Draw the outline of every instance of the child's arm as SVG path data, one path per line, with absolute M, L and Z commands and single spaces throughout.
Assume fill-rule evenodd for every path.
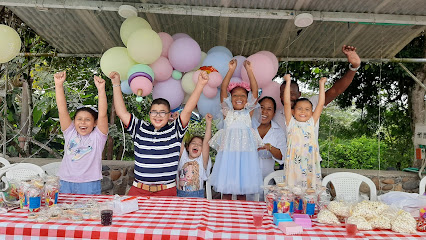
M 284 112 L 286 120 L 286 125 L 288 126 L 292 117 L 291 103 L 290 94 L 291 79 L 289 74 L 286 74 L 284 77 L 285 82 L 284 99 Z
M 56 97 L 56 101 L 58 109 L 60 124 L 62 131 L 66 130 L 70 125 L 72 122 L 67 108 L 67 104 L 65 96 L 63 83 L 65 82 L 66 78 L 66 73 L 64 70 L 63 72 L 59 72 L 55 74 L 54 75 L 55 87 Z
M 213 116 L 209 113 L 207 113 L 205 117 L 206 119 L 206 125 L 205 134 L 203 142 L 202 152 L 203 156 L 203 163 L 204 169 L 207 169 L 208 164 L 210 147 L 209 144 L 209 140 L 211 139 L 212 135 L 212 124 Z
M 94 81 L 96 86 L 98 90 L 98 115 L 97 126 L 100 131 L 106 135 L 107 133 L 108 135 L 108 124 L 107 107 L 108 109 L 107 98 L 105 88 L 105 80 L 97 76 L 94 76 Z
M 317 122 L 320 117 L 322 110 L 324 106 L 325 100 L 325 83 L 327 80 L 327 78 L 323 77 L 322 77 L 319 82 L 319 98 L 318 103 L 313 114 L 314 122 L 317 123 Z
M 221 85 L 220 96 L 220 102 L 222 103 L 225 98 L 227 98 L 228 92 L 227 94 L 227 89 L 233 74 L 237 66 L 237 61 L 236 59 L 232 59 L 229 63 L 229 69 L 226 75 L 223 80 Z
M 121 89 L 120 74 L 114 71 L 109 74 L 109 78 L 111 79 L 113 86 L 113 101 L 115 109 L 117 115 L 126 126 L 130 123 L 131 114 L 127 111 L 123 98 Z
M 252 93 L 254 99 L 255 97 L 255 100 L 258 96 L 258 87 L 256 79 L 253 72 L 251 62 L 247 60 L 244 61 L 244 66 L 246 69 L 250 82 L 250 86 Z
M 193 110 L 196 106 L 204 87 L 207 83 L 209 79 L 207 72 L 203 71 L 201 71 L 198 77 L 198 81 L 196 86 L 180 115 L 180 119 L 182 124 L 182 126 L 186 126 L 188 124 Z

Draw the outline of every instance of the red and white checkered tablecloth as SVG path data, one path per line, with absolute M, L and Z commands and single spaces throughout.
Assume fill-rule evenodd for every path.
M 352 239 L 426 239 L 426 233 L 419 233 L 411 235 L 394 233 L 390 231 L 361 231 L 354 237 L 347 239 L 345 229 L 341 226 L 329 226 L 314 224 L 312 229 L 305 229 L 301 235 L 286 236 L 273 224 L 271 216 L 265 215 L 262 228 L 256 228 L 253 224 L 251 209 L 266 209 L 264 202 L 253 202 L 199 199 L 191 198 L 164 197 L 150 198 L 138 197 L 139 211 L 120 216 L 114 216 L 112 226 L 102 226 L 99 220 L 88 220 L 80 221 L 62 220 L 50 221 L 46 223 L 39 223 L 27 218 L 28 211 L 19 209 L 13 210 L 5 214 L 0 214 L 0 239 L 121 239 L 236 239 L 289 239 L 298 240 L 313 239 L 317 240 Z M 110 196 L 72 195 L 67 194 L 60 194 L 59 203 L 66 203 L 87 200 L 92 198 L 98 201 L 105 201 L 113 198 Z

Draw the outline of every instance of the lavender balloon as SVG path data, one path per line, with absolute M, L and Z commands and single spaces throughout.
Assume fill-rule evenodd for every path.
M 156 82 L 153 89 L 152 94 L 153 99 L 162 98 L 168 100 L 170 104 L 170 108 L 173 109 L 177 108 L 182 102 L 184 98 L 184 92 L 181 85 L 181 81 L 180 80 L 176 80 L 172 78 L 167 79 L 169 80 L 164 81 Z
M 169 49 L 168 56 L 171 64 L 173 68 L 181 72 L 188 72 L 195 68 L 199 63 L 201 59 L 201 49 L 199 45 L 196 41 L 191 38 L 179 38 L 173 42 Z

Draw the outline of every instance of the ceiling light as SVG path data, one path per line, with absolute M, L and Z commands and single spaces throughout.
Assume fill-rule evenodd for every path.
M 312 24 L 313 22 L 313 16 L 311 14 L 307 13 L 303 13 L 298 15 L 297 15 L 294 20 L 294 24 L 298 27 L 306 27 Z
M 137 16 L 138 12 L 136 8 L 134 6 L 126 5 L 121 5 L 118 10 L 119 15 L 124 18 L 127 18 Z

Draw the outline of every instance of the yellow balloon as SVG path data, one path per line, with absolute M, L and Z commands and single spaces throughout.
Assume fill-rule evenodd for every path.
M 21 48 L 21 41 L 18 33 L 12 28 L 6 25 L 0 24 L 0 63 L 5 63 L 11 60 L 16 57 L 19 53 Z
M 193 75 L 195 71 L 189 71 L 191 72 L 187 72 L 182 78 L 181 83 L 183 89 L 185 93 L 190 94 L 194 91 L 196 85 L 194 83 L 192 79 Z
M 115 47 L 108 49 L 102 56 L 100 62 L 101 69 L 103 73 L 107 76 L 109 76 L 110 72 L 115 71 L 119 73 L 120 75 L 121 80 L 125 80 L 128 78 L 127 73 L 130 68 L 137 63 L 133 60 L 133 59 L 129 57 L 127 49 L 124 47 Z
M 140 29 L 135 32 L 131 34 L 128 40 L 127 45 L 128 52 L 130 57 L 135 61 L 139 63 L 146 64 L 150 64 L 156 61 L 160 57 L 162 50 L 162 43 L 161 39 L 158 34 L 154 31 L 150 29 Z
M 125 46 L 127 46 L 127 43 L 129 38 L 131 34 L 140 29 L 152 29 L 150 25 L 145 19 L 138 17 L 134 16 L 136 17 L 131 17 L 126 19 L 122 24 L 120 30 L 120 36 Z

